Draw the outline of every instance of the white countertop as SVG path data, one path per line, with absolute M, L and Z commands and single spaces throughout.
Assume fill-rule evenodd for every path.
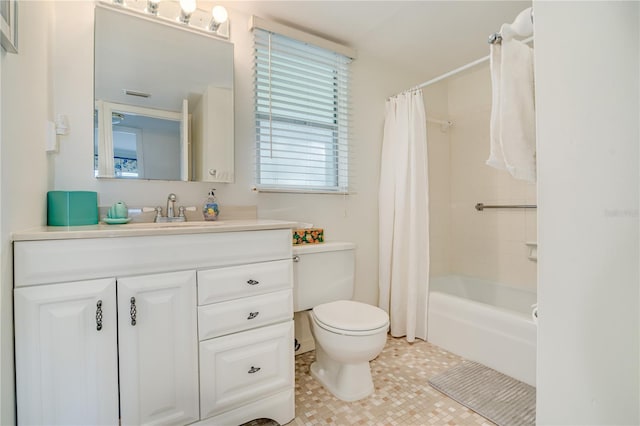
M 110 225 L 102 223 L 96 225 L 78 226 L 45 226 L 12 233 L 12 241 L 58 240 L 63 239 L 76 239 L 121 237 L 170 235 L 229 232 L 296 228 L 298 223 L 289 221 L 258 219 L 248 219 L 246 220 L 200 221 L 168 223 L 132 223 L 120 225 Z

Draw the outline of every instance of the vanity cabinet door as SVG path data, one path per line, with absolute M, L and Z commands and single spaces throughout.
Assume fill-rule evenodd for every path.
M 199 420 L 196 288 L 196 275 L 195 270 L 169 273 L 121 278 L 117 280 L 121 419 L 123 425 L 140 425 L 147 424 L 178 425 L 190 423 Z
M 14 292 L 16 373 L 18 424 L 59 425 L 83 424 L 88 425 L 118 425 L 118 413 L 116 293 L 115 278 L 17 288 Z

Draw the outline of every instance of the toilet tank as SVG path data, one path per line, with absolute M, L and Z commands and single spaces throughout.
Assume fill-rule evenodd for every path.
M 328 242 L 319 244 L 297 245 L 293 247 L 294 262 L 293 266 L 294 274 L 294 312 L 303 311 L 323 303 L 338 300 L 348 300 L 352 299 L 354 287 L 354 278 L 355 260 L 354 253 L 355 247 L 354 243 L 336 242 Z

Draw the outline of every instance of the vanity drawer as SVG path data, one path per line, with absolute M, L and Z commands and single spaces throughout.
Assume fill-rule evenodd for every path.
M 200 343 L 200 402 L 201 420 L 281 390 L 290 389 L 294 386 L 293 321 L 287 322 L 208 340 Z
M 257 263 L 198 271 L 198 304 L 203 305 L 275 291 L 279 289 L 288 289 L 293 287 L 293 280 L 292 259 L 278 261 Z
M 288 320 L 293 319 L 293 302 L 292 290 L 288 289 L 272 293 L 212 304 L 198 307 L 199 341 L 219 336 Z

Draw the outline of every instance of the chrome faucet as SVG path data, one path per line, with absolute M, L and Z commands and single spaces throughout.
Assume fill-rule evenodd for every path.
M 162 208 L 158 206 L 155 210 L 156 214 L 154 221 L 157 223 L 168 222 L 182 222 L 186 221 L 185 210 L 192 209 L 181 206 L 178 210 L 178 215 L 176 215 L 176 208 L 175 203 L 177 199 L 176 195 L 174 193 L 170 193 L 167 199 L 166 216 L 162 216 Z M 195 207 L 193 209 L 195 212 Z
M 167 207 L 166 212 L 167 210 L 166 217 L 169 218 L 174 218 L 175 216 L 175 208 L 176 196 L 173 192 L 168 195 L 167 203 Z

